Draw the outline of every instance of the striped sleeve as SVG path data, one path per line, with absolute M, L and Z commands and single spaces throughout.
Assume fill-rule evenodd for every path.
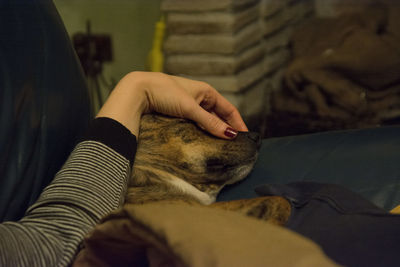
M 130 167 L 135 151 L 128 152 L 127 146 L 134 150 L 136 149 L 136 138 L 131 134 L 126 132 L 122 125 L 115 122 L 103 119 L 103 122 L 97 121 L 97 129 L 103 127 L 102 137 L 96 134 L 88 137 L 77 145 L 65 164 L 55 177 L 51 184 L 45 188 L 37 202 L 28 209 L 25 216 L 19 222 L 7 222 L 0 224 L 0 266 L 66 266 L 70 265 L 84 237 L 102 217 L 122 205 L 130 172 Z M 117 142 L 130 144 L 123 148 L 125 152 L 108 137 L 104 130 L 115 135 Z

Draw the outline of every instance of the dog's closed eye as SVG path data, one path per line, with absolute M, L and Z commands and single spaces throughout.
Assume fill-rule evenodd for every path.
M 230 167 L 230 166 L 224 163 L 221 159 L 217 158 L 210 158 L 206 160 L 206 166 L 207 170 L 212 172 L 225 170 L 226 169 Z

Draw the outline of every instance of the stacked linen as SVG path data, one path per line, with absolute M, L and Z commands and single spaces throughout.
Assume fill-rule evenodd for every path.
M 259 20 L 260 0 L 230 0 L 214 1 L 194 0 L 190 1 L 176 0 L 163 0 L 162 9 L 166 14 L 167 36 L 164 44 L 165 62 L 165 71 L 171 74 L 180 75 L 207 82 L 214 87 L 238 108 L 245 119 L 263 112 L 265 101 L 264 96 L 267 86 L 264 76 L 264 50 L 262 40 L 261 27 Z

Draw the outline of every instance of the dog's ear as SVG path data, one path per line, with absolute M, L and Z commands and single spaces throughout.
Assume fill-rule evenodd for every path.
M 146 129 L 156 127 L 158 127 L 163 124 L 163 121 L 161 116 L 156 114 L 146 114 L 142 116 L 140 124 L 141 128 Z
M 138 135 L 139 144 L 144 146 L 148 143 L 159 144 L 164 144 L 168 142 L 168 137 L 166 132 L 166 128 L 168 125 L 168 121 L 161 116 L 156 114 L 147 114 L 142 116 L 140 124 L 139 137 Z

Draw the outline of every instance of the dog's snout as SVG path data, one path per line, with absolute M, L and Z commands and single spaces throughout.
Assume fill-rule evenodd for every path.
M 248 138 L 256 143 L 258 148 L 260 147 L 261 143 L 261 141 L 260 134 L 256 132 L 248 132 L 247 135 Z
M 248 132 L 247 137 L 248 135 L 248 138 L 256 142 L 258 142 L 260 138 L 260 137 L 259 133 L 255 132 Z

